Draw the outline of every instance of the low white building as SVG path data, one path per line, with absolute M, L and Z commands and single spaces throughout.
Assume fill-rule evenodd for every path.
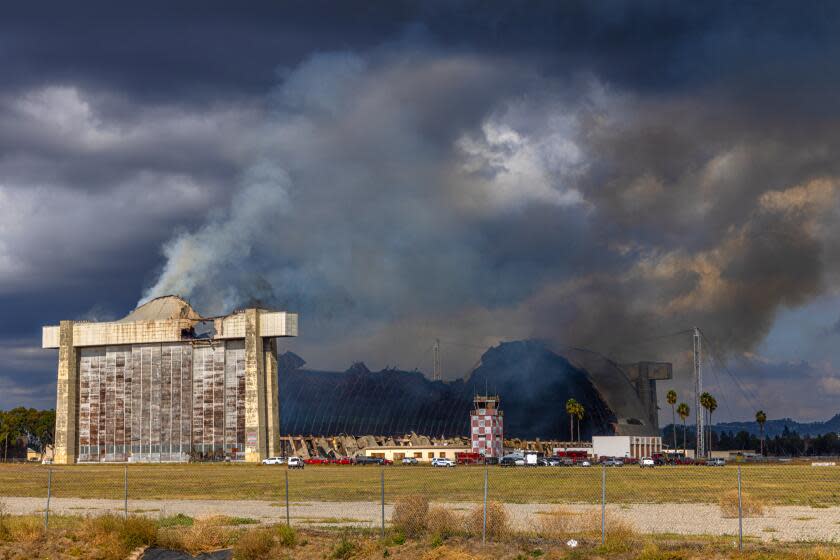
M 639 459 L 643 457 L 649 457 L 657 453 L 662 453 L 662 438 L 657 436 L 593 436 L 593 454 L 596 459 L 602 457 L 631 458 Z
M 429 462 L 434 458 L 444 458 L 456 461 L 456 453 L 466 453 L 471 451 L 471 448 L 466 446 L 449 446 L 431 445 L 429 446 L 383 446 L 366 448 L 364 452 L 366 457 L 373 457 L 385 459 L 398 462 L 405 458 L 414 458 L 421 462 Z

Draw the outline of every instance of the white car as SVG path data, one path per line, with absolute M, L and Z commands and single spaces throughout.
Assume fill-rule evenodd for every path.
M 450 459 L 444 458 L 433 458 L 430 464 L 434 467 L 455 467 L 455 462 Z
M 655 462 L 652 458 L 648 457 L 644 457 L 640 460 L 639 464 L 641 468 L 647 468 L 645 467 L 654 468 L 655 466 Z
M 289 469 L 297 468 L 303 469 L 305 464 L 303 460 L 299 457 L 295 457 L 288 458 L 287 465 Z
M 579 466 L 584 467 L 591 467 L 591 462 L 587 460 L 584 460 L 579 463 L 578 462 Z
M 262 464 L 269 465 L 281 465 L 286 463 L 286 457 L 269 457 L 263 460 L 262 459 Z

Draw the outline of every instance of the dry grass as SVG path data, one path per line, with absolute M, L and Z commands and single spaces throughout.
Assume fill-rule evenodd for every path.
M 421 557 L 421 560 L 481 560 L 482 557 L 472 554 L 461 548 L 443 545 L 428 551 Z
M 687 552 L 683 551 L 665 550 L 660 549 L 655 543 L 647 543 L 639 554 L 635 560 L 688 560 L 689 557 Z
M 509 516 L 506 509 L 503 504 L 495 501 L 489 501 L 487 504 L 486 527 L 486 534 L 488 538 L 497 539 L 501 539 L 510 535 L 511 531 Z M 466 523 L 467 530 L 471 535 L 478 536 L 482 536 L 484 510 L 482 505 L 478 505 L 467 514 Z
M 428 498 L 422 495 L 412 495 L 398 499 L 394 505 L 391 521 L 394 528 L 401 532 L 407 537 L 417 537 L 424 533 L 426 529 L 426 525 L 427 515 L 429 511 L 429 503 Z
M 284 471 L 271 466 L 227 464 L 171 464 L 151 465 L 129 464 L 128 468 L 130 499 L 250 499 L 276 501 Z M 680 466 L 666 469 L 611 469 L 607 478 L 608 487 L 621 490 L 609 492 L 612 503 L 716 503 L 721 494 L 735 487 L 735 467 Z M 596 503 L 600 500 L 601 469 L 568 468 L 509 469 L 491 467 L 491 488 L 495 498 L 506 503 Z M 840 493 L 828 493 L 823 490 L 837 483 L 834 469 L 816 469 L 802 464 L 776 465 L 742 465 L 744 481 L 753 493 L 772 505 L 840 505 Z M 481 499 L 484 469 L 468 467 L 445 469 L 422 466 L 406 467 L 394 466 L 385 469 L 387 495 L 394 499 L 423 492 L 432 502 L 469 502 Z M 328 500 L 351 501 L 378 501 L 380 469 L 358 466 L 314 466 L 301 471 L 290 472 L 290 501 L 295 502 Z M 93 465 L 51 466 L 58 482 L 53 488 L 53 497 L 121 499 L 125 465 Z M 0 465 L 0 496 L 43 497 L 46 490 L 46 468 L 39 465 L 9 465 Z
M 159 542 L 163 547 L 186 551 L 192 554 L 216 550 L 230 546 L 235 540 L 237 532 L 219 522 L 219 517 L 208 518 L 195 520 L 192 526 L 163 529 L 159 532 Z
M 764 502 L 748 493 L 742 491 L 741 500 L 743 517 L 761 517 L 765 515 L 766 507 Z M 738 493 L 736 489 L 722 494 L 719 501 L 722 517 L 727 518 L 738 518 Z

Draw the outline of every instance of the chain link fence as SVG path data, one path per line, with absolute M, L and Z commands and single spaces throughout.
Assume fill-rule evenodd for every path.
M 179 515 L 195 518 L 217 516 L 246 519 L 256 523 L 286 523 L 296 527 L 361 529 L 381 533 L 388 531 L 431 535 L 468 534 L 485 542 L 515 536 L 563 541 L 582 540 L 605 544 L 639 535 L 663 535 L 689 543 L 729 538 L 733 546 L 746 547 L 753 542 L 783 541 L 836 542 L 840 539 L 840 467 L 828 463 L 734 464 L 723 466 L 607 466 L 507 467 L 484 465 L 445 467 L 389 465 L 308 465 L 303 469 L 289 469 L 285 466 L 228 464 L 96 465 L 55 466 L 0 465 L 0 498 L 7 514 L 42 515 L 48 529 L 51 515 L 95 515 L 105 513 L 165 517 Z

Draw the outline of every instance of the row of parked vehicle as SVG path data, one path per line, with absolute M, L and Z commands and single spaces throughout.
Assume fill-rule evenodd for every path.
M 262 464 L 269 465 L 286 465 L 290 468 L 304 468 L 305 465 L 325 465 L 329 464 L 348 465 L 393 465 L 393 461 L 385 458 L 361 456 L 353 457 L 329 458 L 316 457 L 304 459 L 296 456 L 290 457 L 281 457 L 270 457 L 262 460 Z M 450 459 L 444 458 L 435 458 L 431 460 L 431 466 L 436 467 L 455 467 L 455 462 Z M 401 464 L 406 465 L 419 465 L 418 459 L 411 457 L 406 457 L 401 460 Z
M 674 465 L 689 465 L 726 466 L 726 461 L 721 458 L 714 458 L 706 460 L 680 459 L 668 462 L 661 455 L 652 457 L 644 457 L 640 459 L 625 457 L 600 457 L 597 464 L 609 467 L 622 467 L 626 465 L 637 465 L 642 468 L 652 468 L 657 466 Z M 503 467 L 526 466 L 549 466 L 553 467 L 562 466 L 571 466 L 588 467 L 592 466 L 592 461 L 586 458 L 577 457 L 573 458 L 563 457 L 545 457 L 529 453 L 525 454 L 515 453 L 501 457 L 499 464 Z

